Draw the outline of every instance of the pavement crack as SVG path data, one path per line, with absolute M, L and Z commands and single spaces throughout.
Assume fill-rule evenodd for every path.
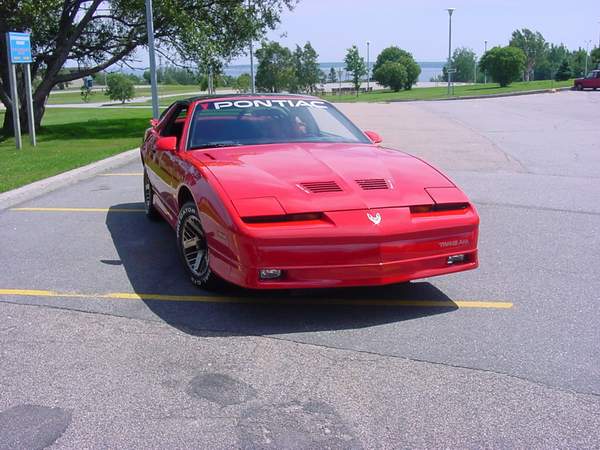
M 584 214 L 582 215 L 600 216 L 600 212 L 575 210 L 549 207 L 532 206 L 516 204 L 507 203 L 489 202 L 476 200 L 472 200 L 476 205 L 491 206 L 495 206 L 515 208 L 531 210 L 553 212 L 561 213 Z

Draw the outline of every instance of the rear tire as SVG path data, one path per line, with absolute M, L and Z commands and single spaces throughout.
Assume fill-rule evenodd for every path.
M 209 263 L 209 250 L 197 211 L 196 206 L 194 202 L 186 202 L 181 208 L 179 213 L 177 225 L 177 244 L 179 253 L 185 268 L 192 282 L 197 286 L 203 289 L 212 290 L 220 286 L 220 278 L 212 272 Z
M 577 91 L 581 91 L 583 90 L 583 86 L 581 84 L 577 84 L 575 87 L 575 88 Z
M 160 215 L 158 211 L 154 205 L 154 192 L 146 171 L 144 171 L 143 181 L 144 199 L 144 208 L 147 219 L 148 218 L 151 220 L 156 220 L 160 219 Z

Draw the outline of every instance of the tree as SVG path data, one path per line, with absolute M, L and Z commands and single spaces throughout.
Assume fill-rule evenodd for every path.
M 564 59 L 562 63 L 559 67 L 557 71 L 556 70 L 555 79 L 557 81 L 564 81 L 570 79 L 572 75 L 571 70 L 568 59 Z
M 38 127 L 45 110 L 45 102 L 52 88 L 60 83 L 66 83 L 101 71 L 119 62 L 133 61 L 136 49 L 147 44 L 146 20 L 143 0 L 3 0 L 0 4 L 0 61 L 3 61 L 0 71 L 0 100 L 5 106 L 10 107 L 8 76 L 5 31 L 31 31 L 33 53 L 32 76 L 41 80 L 33 93 L 35 122 Z M 227 60 L 244 52 L 249 40 L 260 38 L 267 29 L 273 29 L 278 22 L 283 8 L 292 8 L 295 0 L 264 0 L 251 2 L 226 0 L 162 0 L 154 2 L 155 37 L 157 46 L 168 49 L 172 55 L 178 55 L 184 61 L 201 62 L 216 58 Z M 4 118 L 3 135 L 12 135 L 12 114 L 9 109 Z M 74 61 L 78 69 L 65 73 L 59 73 L 67 61 Z M 26 130 L 27 120 L 26 106 L 19 110 L 22 127 Z M 25 89 L 20 89 L 22 97 L 20 104 L 25 105 Z
M 526 57 L 522 50 L 513 46 L 501 47 L 497 46 L 487 51 L 481 58 L 479 66 L 482 71 L 486 71 L 497 82 L 503 87 L 518 79 L 524 68 L 526 63 Z
M 316 89 L 316 85 L 320 82 L 321 72 L 318 62 L 318 54 L 308 41 L 304 46 L 299 54 L 300 58 L 296 73 L 296 79 L 298 80 L 298 84 L 302 91 L 312 93 Z
M 454 50 L 451 60 L 451 67 L 457 71 L 452 76 L 452 80 L 456 82 L 478 82 L 474 80 L 475 74 L 475 68 L 477 61 L 475 52 L 471 48 L 462 47 Z M 448 79 L 447 67 L 444 65 L 443 72 L 443 81 L 447 81 Z
M 562 42 L 560 45 L 551 44 L 546 52 L 545 57 L 536 66 L 534 72 L 534 78 L 537 80 L 553 79 L 557 71 L 565 59 L 569 59 L 570 52 Z
M 336 71 L 334 67 L 331 67 L 328 75 L 327 80 L 330 83 L 335 83 L 339 80 L 337 80 L 337 75 Z
M 373 67 L 373 75 L 377 70 L 378 68 L 387 62 L 396 62 L 402 64 L 406 71 L 407 77 L 403 87 L 406 89 L 411 89 L 414 84 L 416 83 L 421 72 L 421 69 L 414 59 L 412 54 L 395 46 L 387 47 L 379 54 Z M 379 82 L 375 76 L 374 76 L 375 80 Z
M 81 86 L 80 93 L 82 99 L 85 103 L 89 103 L 90 98 L 94 93 L 89 85 L 85 84 Z
M 571 67 L 572 75 L 575 77 L 581 77 L 585 76 L 585 68 L 586 64 L 585 62 L 588 57 L 586 50 L 580 47 L 576 50 L 572 52 L 569 59 L 569 63 Z M 588 71 L 590 66 L 588 65 Z
M 596 47 L 591 51 L 590 55 L 592 67 L 596 68 L 600 68 L 600 47 Z
M 270 92 L 280 92 L 289 88 L 295 83 L 294 78 L 294 66 L 291 51 L 287 48 L 282 46 L 276 42 L 263 41 L 260 48 L 256 50 L 255 54 L 258 61 L 258 66 L 255 78 L 256 85 L 259 90 Z
M 534 74 L 534 70 L 537 64 L 541 63 L 546 55 L 549 46 L 540 32 L 534 32 L 526 28 L 520 30 L 515 30 L 512 35 L 509 45 L 521 49 L 526 57 L 524 77 L 524 81 L 530 81 Z
M 380 84 L 391 89 L 396 92 L 397 92 L 404 88 L 406 84 L 408 76 L 405 66 L 402 63 L 390 61 L 386 61 L 375 70 L 374 75 L 375 80 Z
M 251 76 L 247 73 L 242 73 L 244 74 L 239 75 L 236 80 L 235 83 L 236 90 L 240 93 L 246 93 L 250 91 L 251 80 Z
M 134 83 L 132 79 L 121 73 L 113 73 L 107 76 L 107 87 L 104 93 L 112 100 L 117 100 L 123 103 L 133 98 L 135 94 Z
M 362 78 L 366 75 L 367 71 L 365 62 L 363 57 L 360 56 L 357 46 L 353 45 L 349 50 L 348 48 L 345 58 L 345 68 L 351 75 L 352 82 L 357 95 L 358 97 L 359 90 L 361 83 Z

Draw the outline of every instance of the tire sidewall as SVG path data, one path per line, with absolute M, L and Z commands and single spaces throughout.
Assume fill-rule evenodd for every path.
M 183 246 L 183 227 L 187 219 L 192 216 L 196 217 L 200 223 L 201 227 L 201 222 L 195 204 L 191 202 L 186 202 L 179 211 L 176 230 L 177 246 L 180 257 L 186 271 L 194 284 L 201 287 L 205 287 L 206 285 L 212 277 L 212 272 L 210 268 L 210 256 L 208 246 L 206 248 L 205 258 L 207 259 L 207 269 L 200 275 L 195 274 L 189 267 L 186 261 Z

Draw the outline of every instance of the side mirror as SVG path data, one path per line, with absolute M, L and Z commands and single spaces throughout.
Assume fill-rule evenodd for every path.
M 169 151 L 173 152 L 176 150 L 177 144 L 177 138 L 174 136 L 168 136 L 164 137 L 160 137 L 156 142 L 156 146 L 157 150 L 164 151 Z
M 383 142 L 383 140 L 381 136 L 377 133 L 373 131 L 364 131 L 364 134 L 375 144 L 377 144 Z

